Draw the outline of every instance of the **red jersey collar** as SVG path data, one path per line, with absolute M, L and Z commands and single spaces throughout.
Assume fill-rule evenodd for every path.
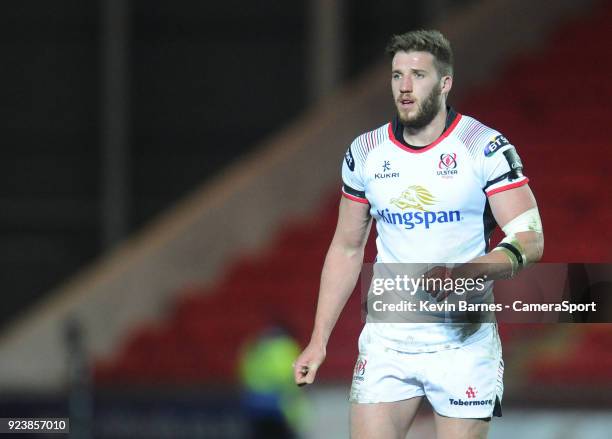
M 434 147 L 447 137 L 454 129 L 460 120 L 462 115 L 456 112 L 450 107 L 448 107 L 447 112 L 448 111 L 445 129 L 438 139 L 437 139 L 432 143 L 424 147 L 416 148 L 406 143 L 403 137 L 403 126 L 396 115 L 393 120 L 393 121 L 388 124 L 388 131 L 389 137 L 394 144 L 406 151 L 412 153 L 422 153 L 431 149 Z

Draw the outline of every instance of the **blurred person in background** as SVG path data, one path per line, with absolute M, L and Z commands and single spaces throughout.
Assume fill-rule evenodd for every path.
M 427 263 L 440 264 L 428 273 L 430 277 L 444 279 L 487 279 L 486 295 L 492 295 L 492 279 L 513 277 L 523 266 L 540 260 L 543 249 L 543 233 L 535 199 L 522 172 L 523 166 L 514 146 L 501 133 L 447 106 L 447 98 L 453 83 L 453 56 L 449 41 L 439 31 L 415 31 L 392 37 L 387 50 L 391 57 L 391 87 L 397 114 L 391 122 L 356 138 L 346 152 L 342 170 L 343 186 L 337 227 L 323 266 L 316 316 L 310 342 L 294 363 L 294 380 L 300 386 L 312 383 L 326 355 L 326 345 L 341 311 L 354 288 L 362 266 L 365 246 L 373 217 L 377 228 L 377 263 Z M 496 323 L 447 324 L 443 323 L 396 323 L 380 324 L 366 322 L 359 339 L 359 356 L 355 367 L 350 395 L 350 429 L 352 439 L 381 439 L 404 438 L 425 396 L 433 408 L 438 438 L 482 438 L 487 436 L 491 417 L 501 415 L 503 363 Z M 500 225 L 506 236 L 496 248 L 489 249 L 489 239 L 495 225 Z M 422 292 L 439 301 L 446 299 L 442 291 Z M 443 264 L 459 264 L 448 270 Z
M 239 361 L 240 376 L 243 388 L 242 405 L 251 427 L 252 439 L 274 438 L 283 439 L 300 438 L 303 430 L 307 406 L 305 396 L 294 386 L 291 366 L 293 361 L 299 353 L 299 346 L 293 337 L 281 326 L 276 326 L 268 329 L 254 340 L 249 342 L 243 347 Z

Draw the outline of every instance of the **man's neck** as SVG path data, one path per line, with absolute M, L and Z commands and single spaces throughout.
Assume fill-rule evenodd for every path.
M 430 144 L 437 140 L 444 131 L 447 118 L 447 110 L 446 105 L 442 105 L 441 109 L 431 122 L 425 127 L 417 129 L 411 129 L 404 126 L 403 136 L 406 143 L 415 146 L 425 146 Z

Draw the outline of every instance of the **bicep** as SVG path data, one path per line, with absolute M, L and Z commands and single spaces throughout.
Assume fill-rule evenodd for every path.
M 526 211 L 537 206 L 535 198 L 531 190 L 527 184 L 516 188 L 497 193 L 489 197 L 489 201 L 492 213 L 496 221 L 502 228 L 510 221 Z
M 371 224 L 370 205 L 352 200 L 342 196 L 340 203 L 339 208 L 338 220 L 332 244 L 340 246 L 346 249 L 362 249 L 366 244 Z

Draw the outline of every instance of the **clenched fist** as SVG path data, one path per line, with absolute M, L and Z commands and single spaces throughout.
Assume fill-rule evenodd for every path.
M 302 386 L 313 383 L 318 369 L 325 359 L 326 355 L 326 351 L 324 346 L 314 344 L 311 342 L 297 358 L 293 365 L 295 382 L 298 386 Z

